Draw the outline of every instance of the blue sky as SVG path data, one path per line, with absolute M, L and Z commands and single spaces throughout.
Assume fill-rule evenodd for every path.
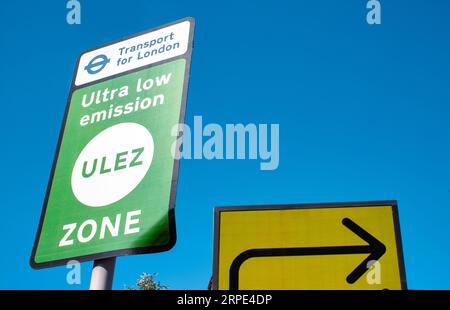
M 82 263 L 82 284 L 70 286 L 65 280 L 67 270 L 63 267 L 34 271 L 28 262 L 38 223 L 76 58 L 83 50 L 187 16 L 196 18 L 196 30 L 186 122 L 192 124 L 194 115 L 202 115 L 204 123 L 280 123 L 280 167 L 274 171 L 260 171 L 258 161 L 229 161 L 183 160 L 181 166 L 176 207 L 178 242 L 172 251 L 160 254 L 120 257 L 117 263 L 114 289 L 122 289 L 125 284 L 133 285 L 140 272 L 158 272 L 160 280 L 174 289 L 205 289 L 212 272 L 212 253 L 213 207 L 219 205 L 268 204 L 398 199 L 408 286 L 415 289 L 450 289 L 450 251 L 448 246 L 450 210 L 450 93 L 448 89 L 450 78 L 449 2 L 441 0 L 382 1 L 382 25 L 370 27 L 365 21 L 366 0 L 272 1 L 82 1 L 82 24 L 70 26 L 66 22 L 66 1 L 55 1 L 5 1 L 0 12 L 0 99 L 2 114 L 0 125 L 2 142 L 0 158 L 2 164 L 1 193 L 2 223 L 0 227 L 1 261 L 0 289 L 88 289 L 92 262 Z

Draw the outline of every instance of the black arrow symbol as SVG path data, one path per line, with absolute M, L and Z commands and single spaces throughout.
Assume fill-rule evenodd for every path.
M 341 223 L 362 239 L 367 242 L 367 245 L 351 246 L 312 247 L 290 248 L 271 248 L 253 249 L 247 250 L 238 255 L 233 261 L 230 268 L 229 279 L 229 286 L 230 290 L 239 290 L 239 270 L 242 264 L 247 260 L 251 258 L 262 257 L 293 256 L 337 255 L 342 254 L 369 254 L 369 256 L 350 273 L 346 279 L 348 283 L 353 284 L 369 269 L 369 261 L 377 261 L 386 251 L 385 245 L 378 240 L 350 219 L 345 217 Z

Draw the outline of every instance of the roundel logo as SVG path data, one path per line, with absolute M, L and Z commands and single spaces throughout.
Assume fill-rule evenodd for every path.
M 105 55 L 104 54 L 100 54 L 95 57 L 86 65 L 84 69 L 90 74 L 95 74 L 103 70 L 110 61 L 110 59 Z

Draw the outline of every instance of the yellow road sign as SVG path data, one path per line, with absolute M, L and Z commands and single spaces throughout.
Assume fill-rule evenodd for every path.
M 406 289 L 406 284 L 397 207 L 396 201 L 376 201 L 372 202 L 265 206 L 233 207 L 215 207 L 214 265 L 213 288 L 222 290 L 253 289 Z

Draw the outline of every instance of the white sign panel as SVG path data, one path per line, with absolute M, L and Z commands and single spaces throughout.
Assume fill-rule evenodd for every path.
M 75 81 L 75 85 L 79 86 L 121 73 L 140 67 L 185 54 L 188 48 L 190 25 L 189 21 L 184 21 L 179 23 L 120 42 L 82 54 L 78 67 Z

